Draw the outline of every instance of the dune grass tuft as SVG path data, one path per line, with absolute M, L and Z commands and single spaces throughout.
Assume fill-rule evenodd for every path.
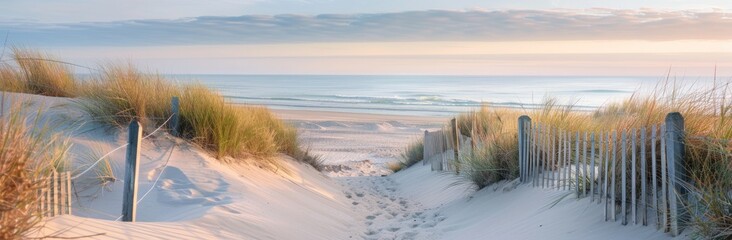
M 214 154 L 216 158 L 224 160 L 251 156 L 256 158 L 264 165 L 278 165 L 272 160 L 274 155 L 281 152 L 312 165 L 316 168 L 321 168 L 319 157 L 310 155 L 299 147 L 296 129 L 278 119 L 267 109 L 263 107 L 235 105 L 227 102 L 219 93 L 199 84 L 177 85 L 157 74 L 146 74 L 128 64 L 124 65 L 107 64 L 100 67 L 102 71 L 91 78 L 81 90 L 77 103 L 92 119 L 108 126 L 117 127 L 124 127 L 133 119 L 139 120 L 149 131 L 166 122 L 172 114 L 171 99 L 175 96 L 180 98 L 180 132 L 182 137 L 191 140 Z
M 53 57 L 34 50 L 21 48 L 12 48 L 12 58 L 17 66 L 17 71 L 9 65 L 0 66 L 0 78 L 8 82 L 1 85 L 2 89 L 6 91 L 22 92 L 49 96 L 62 97 L 72 97 L 76 96 L 77 82 L 68 65 L 58 61 Z
M 423 159 L 424 155 L 424 148 L 423 139 L 420 138 L 410 143 L 404 150 L 400 155 L 401 159 L 400 163 L 402 167 L 398 169 L 400 169 L 409 167 L 417 163 Z
M 480 188 L 505 179 L 511 179 L 518 175 L 518 165 L 513 163 L 517 161 L 518 148 L 515 143 L 517 137 L 516 128 L 516 123 L 512 120 L 519 117 L 517 112 L 508 110 L 498 109 L 492 109 L 487 106 L 483 106 L 478 110 L 459 115 L 457 119 L 461 134 L 466 135 L 474 139 L 476 143 L 474 148 L 470 154 L 464 154 L 460 156 L 461 169 L 464 173 L 464 176 L 472 181 Z
M 0 239 L 21 239 L 29 237 L 38 229 L 41 216 L 38 207 L 38 191 L 46 186 L 41 178 L 49 176 L 51 170 L 60 166 L 64 166 L 67 146 L 56 137 L 48 134 L 48 129 L 41 124 L 33 122 L 26 118 L 22 106 L 18 105 L 0 114 L 0 173 L 0 230 Z

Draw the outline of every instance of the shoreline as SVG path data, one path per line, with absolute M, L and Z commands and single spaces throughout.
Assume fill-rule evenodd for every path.
M 422 124 L 431 124 L 444 123 L 452 117 L 448 116 L 416 116 L 406 115 L 386 114 L 364 113 L 357 113 L 328 111 L 306 110 L 293 110 L 277 109 L 267 108 L 279 118 L 286 121 L 330 121 L 353 122 L 364 123 L 390 121 L 397 121 L 405 123 Z

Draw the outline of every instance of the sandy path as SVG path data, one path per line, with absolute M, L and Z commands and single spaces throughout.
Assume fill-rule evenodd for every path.
M 433 209 L 428 209 L 417 201 L 401 194 L 395 181 L 389 177 L 364 176 L 362 177 L 347 177 L 335 178 L 347 189 L 344 193 L 345 197 L 352 200 L 352 207 L 353 211 L 364 215 L 362 223 L 367 229 L 363 235 L 365 239 L 436 239 L 438 235 L 431 229 L 446 218 Z

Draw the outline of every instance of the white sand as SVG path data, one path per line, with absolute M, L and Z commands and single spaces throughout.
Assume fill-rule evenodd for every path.
M 433 130 L 439 128 L 447 121 L 447 117 L 425 117 L 370 114 L 357 114 L 317 111 L 275 110 L 276 115 L 296 126 L 299 130 L 301 140 L 312 153 L 322 156 L 325 163 L 335 165 L 336 169 L 346 171 L 337 171 L 333 172 L 331 168 L 326 169 L 326 173 L 331 176 L 358 176 L 373 175 L 378 176 L 391 173 L 385 168 L 384 163 L 399 161 L 399 155 L 407 145 L 423 136 L 425 130 Z M 364 160 L 372 164 L 363 164 Z
M 122 181 L 118 180 L 106 190 L 94 186 L 88 174 L 74 183 L 80 197 L 74 199 L 73 216 L 61 216 L 48 219 L 41 234 L 71 237 L 99 234 L 94 239 L 665 239 L 670 237 L 652 227 L 628 226 L 602 221 L 601 207 L 583 200 L 567 197 L 553 207 L 547 207 L 567 192 L 539 189 L 507 183 L 491 186 L 477 192 L 472 191 L 472 184 L 449 173 L 435 173 L 420 164 L 387 177 L 371 176 L 330 178 L 284 156 L 279 156 L 288 170 L 274 172 L 247 165 L 224 165 L 197 148 L 164 134 L 144 141 L 140 171 L 140 196 L 152 188 L 151 193 L 138 204 L 138 223 L 114 222 L 121 210 Z M 334 126 L 324 126 L 336 132 L 303 130 L 307 140 L 312 140 L 313 149 L 326 154 L 329 162 L 339 163 L 369 159 L 378 160 L 393 156 L 393 150 L 370 153 L 367 147 L 402 148 L 391 144 L 404 143 L 395 136 L 415 133 L 419 127 L 385 138 L 382 133 L 365 134 L 374 130 L 370 128 L 363 129 L 357 122 L 378 126 L 383 122 L 352 114 L 355 119 L 300 119 L 301 122 L 335 122 Z M 98 129 L 93 124 L 67 134 L 74 142 L 73 157 L 91 149 L 111 149 L 124 143 L 125 133 Z M 33 96 L 34 107 L 45 102 L 44 119 L 78 119 L 79 112 L 68 106 L 68 100 Z M 111 155 L 117 177 L 123 176 L 124 150 Z M 374 167 L 363 161 L 358 168 Z M 161 180 L 153 187 L 153 182 L 159 175 Z

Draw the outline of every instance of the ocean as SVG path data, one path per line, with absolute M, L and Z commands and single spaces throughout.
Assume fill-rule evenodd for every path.
M 218 90 L 232 103 L 262 105 L 275 109 L 313 110 L 358 113 L 367 113 L 428 116 L 446 116 L 478 108 L 482 105 L 513 108 L 532 108 L 538 106 L 548 97 L 556 98 L 560 104 L 573 104 L 576 110 L 593 110 L 609 102 L 618 101 L 629 97 L 636 92 L 642 93 L 655 87 L 664 78 L 656 77 L 597 77 L 551 76 L 431 76 L 297 75 L 168 75 L 171 79 L 183 83 L 197 82 Z

